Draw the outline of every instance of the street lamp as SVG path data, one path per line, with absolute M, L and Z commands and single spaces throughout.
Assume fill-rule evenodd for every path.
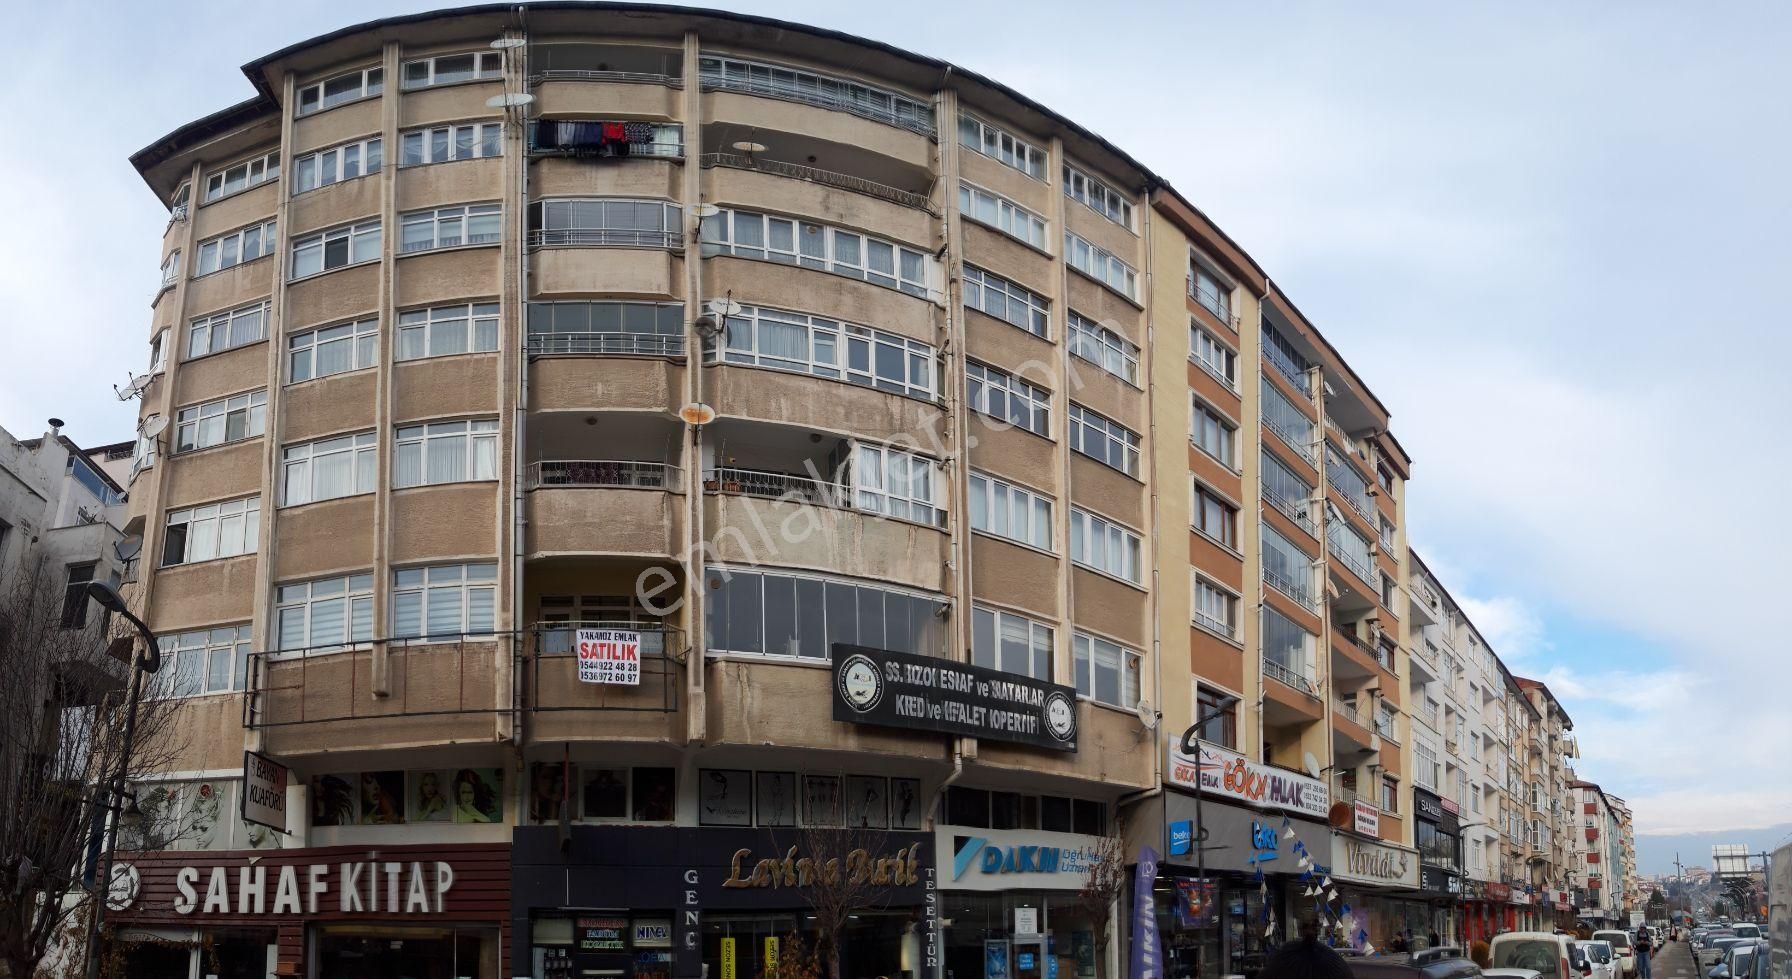
M 1236 706 L 1236 702 L 1215 709 L 1198 718 L 1182 735 L 1180 749 L 1185 756 L 1193 755 L 1195 771 L 1195 829 L 1191 834 L 1197 862 L 1197 881 L 1211 905 L 1214 895 L 1205 892 L 1209 886 L 1205 878 L 1204 861 L 1206 830 L 1202 813 L 1202 758 L 1199 744 L 1195 743 L 1196 735 L 1208 723 L 1223 716 Z M 1210 905 L 1208 913 L 1213 914 Z
M 119 761 L 115 772 L 110 778 L 101 780 L 108 799 L 104 808 L 112 814 L 112 819 L 99 819 L 105 839 L 101 861 L 96 873 L 94 906 L 88 922 L 86 968 L 86 979 L 99 979 L 100 961 L 97 948 L 99 931 L 110 894 L 112 869 L 117 840 L 117 818 L 134 742 L 142 678 L 144 674 L 156 674 L 161 664 L 159 645 L 155 636 L 146 624 L 131 611 L 111 586 L 93 580 L 86 585 L 87 596 L 104 608 L 125 618 L 145 641 L 145 649 L 133 658 L 127 696 L 127 710 Z M 95 803 L 97 816 L 100 803 L 96 791 Z

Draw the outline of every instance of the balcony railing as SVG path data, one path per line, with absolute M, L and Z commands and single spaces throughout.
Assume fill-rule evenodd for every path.
M 764 65 L 746 65 L 746 72 L 732 71 L 718 65 L 700 63 L 700 84 L 702 88 L 737 92 L 801 103 L 844 112 L 932 137 L 937 133 L 931 106 L 916 100 L 856 84 L 822 76 Z
M 1274 344 L 1265 342 L 1262 346 L 1264 357 L 1267 362 L 1299 391 L 1310 393 L 1310 388 L 1306 373 L 1290 358 Z
M 526 243 L 531 247 L 614 247 L 659 248 L 682 252 L 682 232 L 632 229 L 593 229 L 531 230 Z
M 705 471 L 704 490 L 776 500 L 807 503 L 834 508 L 848 508 L 851 502 L 851 488 L 844 483 L 835 483 L 783 472 L 724 467 Z
M 1262 661 L 1263 675 L 1293 688 L 1313 699 L 1318 700 L 1319 696 L 1316 684 L 1312 679 L 1266 655 Z
M 1236 638 L 1234 627 L 1200 610 L 1194 610 L 1193 615 L 1194 621 L 1202 628 L 1214 633 L 1231 638 Z
M 399 249 L 400 254 L 415 254 L 430 251 L 465 246 L 495 244 L 502 242 L 502 233 L 481 233 L 465 235 L 445 236 L 436 239 L 401 242 Z
M 719 166 L 736 169 L 750 170 L 794 178 L 879 198 L 900 205 L 934 213 L 931 200 L 925 195 L 903 190 L 854 175 L 809 166 L 756 158 L 739 154 L 715 152 L 702 154 L 699 159 L 702 167 Z
M 544 712 L 586 710 L 626 712 L 670 713 L 679 709 L 679 667 L 686 659 L 689 650 L 682 630 L 650 623 L 604 620 L 569 620 L 536 623 L 524 664 L 527 675 L 520 687 L 526 691 L 524 707 L 532 711 Z M 633 632 L 639 639 L 639 682 L 635 684 L 598 684 L 578 681 L 577 631 L 581 629 Z
M 1263 571 L 1263 581 L 1309 611 L 1317 611 L 1316 602 L 1310 586 L 1304 587 L 1299 583 L 1265 564 Z
M 515 708 L 508 698 L 499 703 L 497 679 L 501 663 L 509 657 L 518 633 L 501 631 L 484 633 L 441 633 L 417 637 L 373 639 L 352 643 L 251 652 L 248 656 L 243 713 L 243 726 L 256 730 L 313 723 L 507 712 Z
M 1187 294 L 1201 306 L 1217 318 L 1236 329 L 1239 321 L 1232 313 L 1229 307 L 1229 303 L 1222 293 L 1217 289 L 1199 284 L 1196 276 L 1191 272 L 1186 277 Z
M 1312 503 L 1308 500 L 1292 501 L 1266 489 L 1263 496 L 1273 507 L 1310 534 L 1317 536 L 1316 526 L 1310 514 Z
M 526 489 L 532 490 L 545 487 L 611 487 L 653 489 L 675 489 L 680 486 L 681 470 L 678 466 L 657 462 L 594 460 L 554 460 L 531 463 L 526 472 Z
M 1373 724 L 1366 706 L 1364 697 L 1359 697 L 1354 701 L 1339 697 L 1333 697 L 1333 709 L 1336 714 L 1353 722 L 1365 728 L 1371 728 Z
M 1312 465 L 1317 465 L 1316 452 L 1312 444 L 1301 439 L 1299 434 L 1276 422 L 1265 412 L 1262 425 L 1273 433 L 1300 457 Z
M 527 353 L 531 355 L 560 355 L 682 357 L 685 352 L 685 336 L 677 335 L 625 332 L 572 332 L 568 333 L 530 333 L 527 339 Z
M 1328 551 L 1353 572 L 1359 579 L 1373 588 L 1373 573 L 1369 566 L 1352 555 L 1348 554 L 1340 544 L 1336 541 L 1335 536 L 1328 534 Z
M 683 88 L 682 76 L 643 72 L 575 69 L 551 69 L 531 74 L 528 78 L 529 84 L 534 85 L 547 81 L 615 82 L 664 85 L 674 88 Z

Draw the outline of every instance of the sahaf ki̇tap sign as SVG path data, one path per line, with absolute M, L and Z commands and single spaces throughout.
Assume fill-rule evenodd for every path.
M 575 632 L 579 682 L 586 683 L 621 685 L 639 685 L 641 670 L 640 634 L 634 631 L 595 629 L 579 629 Z

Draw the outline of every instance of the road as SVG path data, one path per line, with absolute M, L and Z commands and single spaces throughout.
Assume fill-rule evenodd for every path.
M 1653 979 L 1701 979 L 1701 973 L 1696 967 L 1687 943 L 1683 941 L 1668 942 L 1666 948 L 1653 958 L 1651 968 Z

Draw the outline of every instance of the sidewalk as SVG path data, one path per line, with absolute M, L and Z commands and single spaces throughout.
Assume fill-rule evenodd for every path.
M 1687 943 L 1683 941 L 1667 943 L 1666 947 L 1652 958 L 1651 969 L 1654 979 L 1701 979 L 1701 973 L 1696 967 Z

